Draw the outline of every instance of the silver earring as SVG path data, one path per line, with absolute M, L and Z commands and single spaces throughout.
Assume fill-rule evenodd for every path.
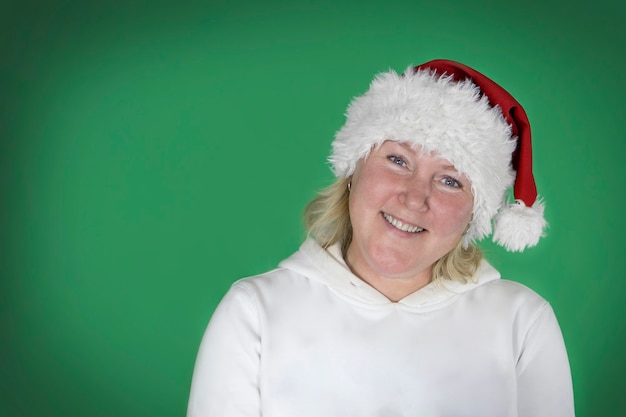
M 348 190 L 350 193 L 351 189 L 351 180 L 350 180 L 347 185 Z

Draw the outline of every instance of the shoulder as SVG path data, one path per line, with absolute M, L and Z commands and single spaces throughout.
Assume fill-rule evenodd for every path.
M 527 303 L 546 304 L 547 302 L 543 297 L 527 286 L 518 282 L 505 279 L 499 279 L 487 283 L 480 287 L 478 287 L 487 293 L 504 297 L 509 300 L 519 300 Z
M 499 318 L 507 322 L 516 323 L 527 328 L 533 324 L 540 316 L 547 315 L 553 315 L 552 309 L 549 303 L 540 295 L 528 287 L 520 283 L 508 280 L 500 279 L 496 279 L 480 286 L 467 293 L 465 302 L 474 306 L 479 311 L 483 312 L 490 317 Z
M 502 278 L 500 272 L 487 261 L 483 259 L 479 269 L 476 274 L 472 279 L 475 286 L 470 288 L 470 292 L 483 296 L 511 301 L 516 301 L 541 305 L 547 303 L 542 297 L 530 288 L 518 282 Z
M 295 298 L 299 298 L 303 295 L 312 291 L 311 287 L 318 285 L 299 273 L 283 268 L 278 268 L 262 274 L 252 276 L 240 279 L 233 283 L 231 287 L 225 296 L 223 300 L 237 300 L 240 302 L 252 303 L 258 307 L 267 308 L 274 304 Z
M 297 292 L 294 287 L 298 281 L 305 281 L 303 277 L 281 268 L 261 274 L 240 279 L 233 283 L 221 300 L 213 314 L 211 322 L 220 322 L 220 317 L 224 323 L 235 323 L 239 321 L 258 325 L 264 313 L 278 304 L 285 304 L 282 300 L 292 298 Z
M 234 282 L 231 287 L 231 291 L 242 291 L 251 294 L 259 293 L 271 290 L 275 290 L 300 284 L 307 278 L 293 271 L 280 267 L 264 273 L 248 277 L 242 278 Z
M 520 283 L 502 278 L 500 272 L 485 260 L 483 260 L 479 269 L 472 280 L 474 284 L 470 284 L 465 293 L 466 298 L 480 305 L 484 304 L 485 308 L 514 311 L 520 308 L 538 310 L 544 309 L 548 304 L 544 298 L 528 287 Z

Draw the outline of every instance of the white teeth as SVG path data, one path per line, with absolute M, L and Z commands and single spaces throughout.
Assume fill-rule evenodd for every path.
M 411 226 L 402 222 L 398 220 L 386 213 L 383 213 L 384 218 L 391 224 L 398 229 L 406 232 L 413 233 L 418 233 L 423 231 L 424 229 L 417 226 Z

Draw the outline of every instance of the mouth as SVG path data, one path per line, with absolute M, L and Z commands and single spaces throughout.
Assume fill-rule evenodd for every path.
M 425 229 L 417 226 L 413 226 L 409 224 L 403 223 L 403 222 L 384 212 L 382 214 L 386 221 L 393 226 L 398 229 L 405 232 L 412 233 L 419 233 L 425 230 Z

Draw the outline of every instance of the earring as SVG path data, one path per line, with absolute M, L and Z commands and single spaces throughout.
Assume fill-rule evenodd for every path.
M 350 193 L 351 190 L 351 180 L 350 180 L 347 185 L 347 188 Z

